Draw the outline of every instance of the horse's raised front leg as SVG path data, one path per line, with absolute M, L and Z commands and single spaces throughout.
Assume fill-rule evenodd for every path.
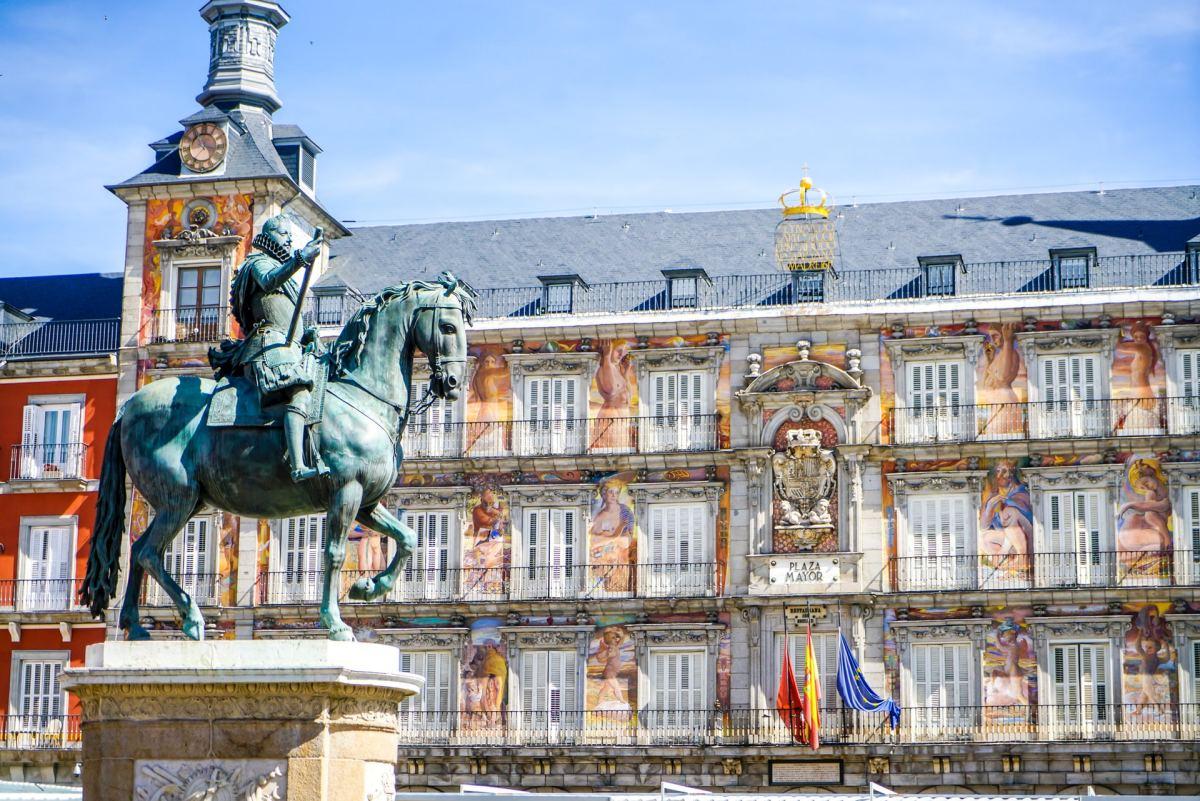
M 356 518 L 359 523 L 393 539 L 396 544 L 395 552 L 387 567 L 373 578 L 359 578 L 351 587 L 348 594 L 351 599 L 361 601 L 372 601 L 383 597 L 394 587 L 400 571 L 416 546 L 416 533 L 380 504 L 376 504 L 360 511 Z
M 147 573 L 160 584 L 174 603 L 182 620 L 181 630 L 189 639 L 202 640 L 204 635 L 204 619 L 196 602 L 165 569 L 163 557 L 167 548 L 196 510 L 196 503 L 185 501 L 186 506 L 177 506 L 159 511 L 143 535 L 135 542 L 131 551 L 131 569 L 120 619 L 120 627 L 127 630 L 129 639 L 149 639 L 149 633 L 139 624 L 139 603 L 143 572 Z
M 337 597 L 341 586 L 340 574 L 344 561 L 349 530 L 358 512 L 362 497 L 362 486 L 355 481 L 338 488 L 333 495 L 326 519 L 325 571 L 323 577 L 322 598 L 320 614 L 320 624 L 329 630 L 330 640 L 350 641 L 354 639 L 352 629 L 341 620 Z

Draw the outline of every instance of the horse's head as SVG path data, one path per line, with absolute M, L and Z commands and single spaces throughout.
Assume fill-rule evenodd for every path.
M 465 385 L 467 358 L 466 330 L 474 309 L 474 292 L 448 272 L 443 272 L 431 288 L 422 291 L 415 306 L 414 335 L 416 345 L 428 358 L 431 370 L 430 389 L 438 397 L 456 401 Z

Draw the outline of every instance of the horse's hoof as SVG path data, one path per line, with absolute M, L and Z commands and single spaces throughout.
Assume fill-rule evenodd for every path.
M 349 591 L 348 596 L 351 600 L 360 601 L 374 600 L 375 582 L 368 578 L 360 578 L 354 582 Z
M 129 641 L 141 641 L 150 640 L 151 636 L 149 631 L 139 624 L 135 624 L 126 629 L 126 639 Z
M 186 637 L 194 641 L 203 641 L 205 628 L 203 619 L 198 621 L 192 620 L 186 620 L 182 626 L 182 630 Z
M 352 629 L 348 626 L 344 624 L 339 626 L 330 628 L 329 635 L 329 639 L 335 641 L 355 641 Z

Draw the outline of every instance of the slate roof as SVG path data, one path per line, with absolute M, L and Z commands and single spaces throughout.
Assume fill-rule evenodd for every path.
M 402 280 L 434 276 L 447 268 L 477 288 L 536 286 L 538 275 L 575 273 L 589 283 L 659 279 L 664 268 L 701 267 L 711 276 L 775 272 L 773 236 L 781 217 L 777 208 L 690 213 L 653 213 L 361 227 L 351 229 L 354 235 L 331 242 L 331 263 L 320 284 L 342 281 L 362 292 L 373 292 Z M 966 263 L 1047 258 L 1050 249 L 1094 246 L 1100 255 L 1131 255 L 1183 250 L 1188 241 L 1200 233 L 1200 187 L 1196 186 L 1014 195 L 837 206 L 832 216 L 838 229 L 842 272 L 917 265 L 917 257 L 960 254 Z
M 38 319 L 62 321 L 75 320 L 114 319 L 121 315 L 123 273 L 87 273 L 64 275 L 31 276 L 0 278 L 0 300 Z

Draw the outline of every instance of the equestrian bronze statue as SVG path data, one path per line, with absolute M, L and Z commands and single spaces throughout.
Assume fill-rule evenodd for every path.
M 338 593 L 348 534 L 355 521 L 393 539 L 397 546 L 388 566 L 374 577 L 356 580 L 348 594 L 355 600 L 378 600 L 394 586 L 400 571 L 416 545 L 416 534 L 380 503 L 397 478 L 405 420 L 420 410 L 408 408 L 414 352 L 426 354 L 432 373 L 428 393 L 413 406 L 426 406 L 436 398 L 456 399 L 465 384 L 466 330 L 474 310 L 474 293 L 446 272 L 435 282 L 415 281 L 384 289 L 355 313 L 326 353 L 311 331 L 300 343 L 293 342 L 295 313 L 303 300 L 292 276 L 312 263 L 318 241 L 288 256 L 290 241 L 271 220 L 263 227 L 276 249 L 249 257 L 233 281 L 234 313 L 247 337 L 225 343 L 213 359 L 220 381 L 191 376 L 161 378 L 146 385 L 125 402 L 108 437 L 101 472 L 97 516 L 81 598 L 96 616 L 102 616 L 117 592 L 122 541 L 125 535 L 126 475 L 155 511 L 149 527 L 132 545 L 128 580 L 118 622 L 130 640 L 150 637 L 139 618 L 139 601 L 145 572 L 166 590 L 181 614 L 183 633 L 202 640 L 205 624 L 198 605 L 164 568 L 164 552 L 189 519 L 207 506 L 250 518 L 279 518 L 325 512 L 327 525 L 319 622 L 334 640 L 352 640 L 354 635 L 339 613 Z M 287 330 L 279 329 L 291 312 Z

